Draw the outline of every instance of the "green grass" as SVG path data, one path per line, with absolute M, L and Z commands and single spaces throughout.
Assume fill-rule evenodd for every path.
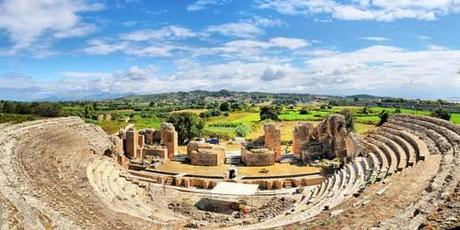
M 0 113 L 0 123 L 11 123 L 15 124 L 24 122 L 28 121 L 32 121 L 37 119 L 38 118 L 32 115 L 28 115 L 12 114 L 4 114 Z
M 135 122 L 129 122 L 134 124 L 136 128 L 136 129 L 153 128 L 160 128 L 161 121 L 160 119 L 156 117 L 150 118 L 142 118 L 141 116 L 137 115 L 136 114 L 133 118 L 133 121 Z
M 300 114 L 299 111 L 293 110 L 286 110 L 278 116 L 280 120 L 285 121 L 317 121 L 321 120 L 329 114 L 329 112 L 325 111 L 317 111 L 313 110 L 311 111 L 307 114 Z
M 451 120 L 450 118 L 451 122 L 452 122 L 456 124 L 460 124 L 460 114 L 454 113 L 456 114 L 452 114 L 451 116 Z
M 230 113 L 228 117 L 222 115 L 217 117 L 210 118 L 206 123 L 209 124 L 230 123 L 234 123 L 249 124 L 254 122 L 258 122 L 260 119 L 259 112 L 233 112 L 235 113 Z

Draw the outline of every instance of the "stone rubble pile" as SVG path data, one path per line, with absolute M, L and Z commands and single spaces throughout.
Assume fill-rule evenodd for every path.
M 266 203 L 259 208 L 254 210 L 250 212 L 250 216 L 253 218 L 257 219 L 259 221 L 263 221 L 274 217 L 283 214 L 283 212 L 294 207 L 294 205 L 296 202 L 294 199 L 282 197 L 280 198 L 276 198 L 274 197 Z

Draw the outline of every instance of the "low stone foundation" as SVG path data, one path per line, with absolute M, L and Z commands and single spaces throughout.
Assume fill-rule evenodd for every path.
M 270 150 L 265 148 L 255 149 L 251 149 L 251 150 L 243 146 L 242 145 L 241 152 L 241 159 L 244 164 L 248 166 L 267 166 L 274 165 L 275 163 L 275 154 L 274 152 Z
M 202 142 L 192 141 L 187 145 L 187 153 L 192 165 L 209 166 L 216 166 L 221 165 L 225 163 L 226 151 L 225 147 L 220 145 L 216 145 Z

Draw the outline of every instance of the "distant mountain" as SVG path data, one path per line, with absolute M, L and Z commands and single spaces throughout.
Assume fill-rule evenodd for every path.
M 269 101 L 277 101 L 284 104 L 294 104 L 300 102 L 308 102 L 316 100 L 339 99 L 344 99 L 351 100 L 357 97 L 360 99 L 367 99 L 371 100 L 384 98 L 386 97 L 382 97 L 364 94 L 348 96 L 347 97 L 324 95 L 301 94 L 297 93 L 277 93 L 255 92 L 241 92 L 224 90 L 216 91 L 212 91 L 194 90 L 196 91 L 182 92 L 177 92 L 153 94 L 141 95 L 132 95 L 115 99 L 116 100 L 124 101 L 147 102 L 152 102 L 166 104 L 174 104 L 180 102 L 188 104 L 192 104 L 201 105 L 206 104 L 212 101 L 229 101 L 227 100 L 244 101 L 250 103 L 261 103 Z
M 97 93 L 99 94 L 85 95 L 80 95 L 63 97 L 53 96 L 48 97 L 37 100 L 38 101 L 48 101 L 52 102 L 67 101 L 92 101 L 109 100 L 117 98 L 132 96 L 134 94 L 132 93 L 126 93 L 122 94 L 112 93 Z
M 378 99 L 389 98 L 391 97 L 385 97 L 372 95 L 366 94 L 357 94 L 355 95 L 350 95 L 345 97 L 347 98 L 351 98 L 368 99 L 373 100 Z

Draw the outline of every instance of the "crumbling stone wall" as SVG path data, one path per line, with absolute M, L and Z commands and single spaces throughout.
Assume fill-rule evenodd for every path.
M 241 159 L 243 163 L 249 166 L 265 166 L 274 165 L 276 161 L 279 161 L 281 157 L 281 132 L 279 126 L 275 124 L 264 124 L 264 135 L 251 142 L 242 145 L 241 152 Z
M 166 146 L 154 145 L 145 145 L 143 148 L 144 157 L 155 157 L 167 160 L 167 154 L 168 150 L 167 150 Z
M 314 126 L 310 123 L 299 123 L 295 128 L 293 134 L 293 141 L 292 150 L 295 156 L 300 159 L 302 157 L 302 153 L 304 150 L 310 139 L 310 137 L 314 131 Z
M 111 140 L 113 144 L 112 151 L 115 155 L 123 154 L 124 153 L 123 146 L 123 140 L 119 137 L 116 135 L 112 135 L 111 137 L 110 135 L 110 140 Z
M 275 155 L 275 161 L 279 161 L 281 156 L 281 132 L 280 127 L 274 124 L 265 124 L 264 127 L 264 139 L 265 145 L 268 149 L 273 151 Z
M 160 133 L 162 144 L 163 144 L 167 147 L 168 151 L 168 158 L 171 159 L 178 153 L 178 134 L 175 130 L 174 126 L 170 123 L 163 123 L 161 124 Z
M 306 160 L 322 159 L 324 158 L 331 159 L 336 157 L 345 158 L 351 158 L 358 154 L 361 150 L 359 138 L 346 130 L 346 123 L 344 115 L 332 115 L 323 120 L 317 127 L 313 127 L 313 125 L 306 123 L 299 124 L 295 129 L 293 133 L 293 151 L 295 155 L 300 156 L 301 159 Z
M 241 146 L 241 159 L 244 164 L 248 166 L 267 166 L 274 165 L 275 163 L 275 153 L 271 150 L 264 148 L 250 149 L 245 146 Z
M 142 159 L 147 156 L 159 157 L 165 159 L 172 159 L 178 151 L 178 136 L 173 125 L 168 123 L 163 123 L 160 130 L 146 129 L 138 132 L 132 128 L 126 131 L 121 129 L 117 137 L 121 140 L 119 144 L 123 143 L 121 148 L 125 154 L 125 156 L 134 159 Z
M 191 141 L 187 146 L 187 153 L 191 161 L 191 165 L 214 166 L 221 165 L 225 163 L 226 150 L 224 146 L 195 141 Z

